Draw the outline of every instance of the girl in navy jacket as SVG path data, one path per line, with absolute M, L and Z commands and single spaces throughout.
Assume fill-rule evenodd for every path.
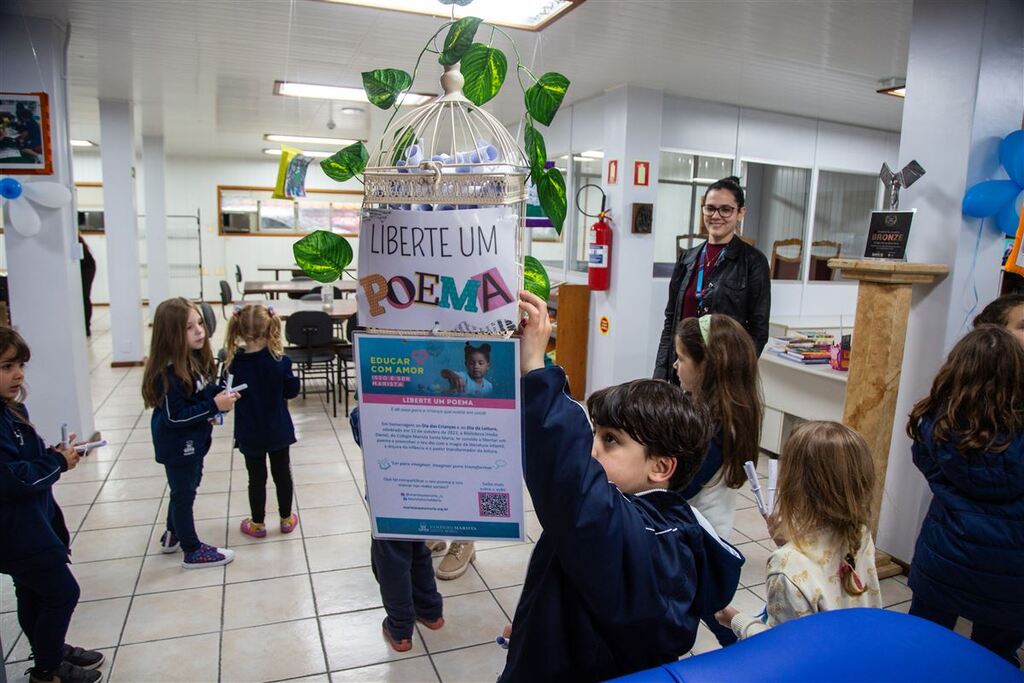
M 934 381 L 930 394 L 914 406 L 908 426 L 914 463 L 926 478 L 934 495 L 917 541 L 909 581 L 913 594 L 910 613 L 953 629 L 958 615 L 974 622 L 971 639 L 1018 666 L 1017 651 L 1024 639 L 1021 615 L 1024 610 L 1024 348 L 1008 330 L 994 325 L 982 325 L 970 332 L 955 346 Z
M 80 456 L 73 447 L 63 444 L 58 448 L 47 448 L 31 423 L 24 405 L 24 366 L 30 358 L 29 348 L 20 335 L 11 328 L 0 327 L 0 399 L 2 406 L 0 417 L 0 572 L 11 575 L 16 589 L 18 621 L 32 648 L 36 665 L 29 672 L 32 681 L 93 682 L 102 676 L 93 670 L 103 662 L 103 654 L 66 645 L 64 639 L 80 594 L 78 585 L 69 568 L 70 536 L 61 512 L 52 495 L 52 488 L 62 473 L 76 467 Z
M 161 539 L 162 552 L 173 553 L 180 547 L 184 554 L 182 566 L 188 569 L 225 565 L 233 560 L 234 551 L 216 548 L 201 542 L 197 536 L 193 515 L 193 504 L 202 476 L 203 460 L 211 445 L 212 424 L 218 414 L 230 411 L 239 395 L 208 383 L 216 369 L 201 315 L 197 307 L 189 301 L 181 297 L 166 300 L 159 305 L 154 316 L 151 346 L 144 373 L 142 393 L 147 408 L 152 408 L 151 429 L 157 462 L 164 465 L 170 490 L 167 527 Z
M 252 304 L 242 308 L 238 306 L 228 324 L 226 342 L 227 364 L 233 385 L 248 384 L 244 396 L 237 406 L 234 427 L 235 444 L 244 456 L 249 477 L 248 494 L 252 516 L 242 521 L 240 529 L 243 534 L 257 538 L 266 537 L 265 514 L 268 457 L 277 494 L 281 533 L 286 534 L 293 532 L 298 523 L 298 514 L 293 512 L 293 484 L 290 469 L 289 446 L 297 440 L 286 401 L 299 395 L 300 383 L 292 372 L 292 361 L 284 355 L 280 320 L 270 308 Z M 237 348 L 244 343 L 244 352 Z

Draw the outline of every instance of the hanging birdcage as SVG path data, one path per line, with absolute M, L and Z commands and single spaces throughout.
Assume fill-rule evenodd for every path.
M 459 226 L 460 247 L 465 254 L 465 221 L 483 216 L 489 220 L 499 215 L 500 241 L 514 249 L 514 254 L 501 253 L 501 268 L 496 279 L 476 285 L 472 292 L 481 291 L 479 305 L 485 309 L 490 301 L 485 298 L 492 284 L 501 290 L 495 295 L 503 307 L 507 292 L 514 294 L 523 286 L 523 221 L 530 168 L 521 147 L 497 119 L 466 98 L 462 91 L 464 80 L 458 64 L 446 66 L 440 82 L 444 93 L 431 102 L 398 115 L 386 128 L 364 171 L 363 224 L 360 243 L 360 277 L 365 283 L 364 262 L 364 240 L 369 239 L 371 254 L 378 243 L 384 253 L 385 228 L 399 230 L 407 226 L 385 225 L 389 214 L 398 211 L 433 212 L 432 222 L 444 219 L 438 212 L 456 212 L 445 215 Z M 406 316 L 411 322 L 408 326 L 400 315 L 380 316 L 382 325 L 371 317 L 363 322 L 371 331 L 386 333 L 419 333 L 506 336 L 514 331 L 517 318 L 515 301 L 500 321 L 493 316 L 487 323 L 456 322 L 448 310 L 431 325 L 423 325 L 423 316 Z M 385 308 L 389 300 L 404 311 L 412 302 L 425 303 L 413 277 L 404 279 L 386 279 L 387 292 L 377 286 L 378 305 Z M 461 282 L 449 285 L 437 271 L 429 273 L 441 293 L 438 306 L 444 308 L 456 298 L 445 287 L 460 295 L 466 294 Z M 491 246 L 482 226 L 478 234 L 469 238 Z M 415 214 L 403 214 L 408 222 L 416 222 Z M 505 283 L 503 277 L 514 277 L 514 282 Z M 444 265 L 442 257 L 438 256 L 438 269 Z M 420 277 L 420 286 L 432 286 Z M 460 301 L 472 309 L 472 302 Z M 364 284 L 368 297 L 371 289 Z

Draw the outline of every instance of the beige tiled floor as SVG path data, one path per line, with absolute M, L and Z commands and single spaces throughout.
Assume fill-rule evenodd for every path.
M 108 658 L 103 668 L 111 681 L 493 681 L 503 665 L 505 652 L 492 643 L 513 614 L 533 544 L 479 543 L 475 564 L 460 580 L 438 583 L 445 598 L 446 628 L 436 632 L 419 628 L 412 651 L 398 656 L 385 645 L 379 633 L 384 610 L 369 565 L 369 522 L 363 502 L 362 463 L 342 415 L 335 419 L 317 398 L 291 404 L 300 442 L 292 449 L 296 505 L 303 521 L 295 535 L 281 536 L 274 518 L 277 506 L 272 485 L 268 488 L 268 537 L 259 541 L 242 536 L 236 527 L 248 511 L 244 462 L 231 448 L 230 423 L 216 430 L 196 505 L 197 528 L 203 541 L 235 548 L 236 562 L 224 568 L 184 571 L 177 556 L 161 555 L 157 544 L 166 512 L 167 493 L 162 471 L 152 458 L 148 415 L 138 398 L 141 370 L 110 370 L 106 309 L 97 309 L 90 349 L 92 389 L 97 425 L 112 445 L 93 454 L 55 488 L 74 536 L 74 572 L 83 589 L 68 641 L 103 650 Z M 734 604 L 749 611 L 758 611 L 763 603 L 764 563 L 770 551 L 767 533 L 749 498 L 743 493 L 733 540 L 748 558 Z M 0 626 L 8 680 L 23 682 L 30 649 L 15 620 L 13 591 L 8 578 L 0 575 Z M 902 577 L 882 582 L 886 605 L 903 612 L 911 595 Z M 718 648 L 713 636 L 701 625 L 695 654 Z M 541 530 L 527 495 L 529 536 L 535 541 Z

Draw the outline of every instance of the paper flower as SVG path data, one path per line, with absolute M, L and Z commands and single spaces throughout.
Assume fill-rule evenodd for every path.
M 47 208 L 58 208 L 69 204 L 72 199 L 71 192 L 62 184 L 49 181 L 38 181 L 24 185 L 16 179 L 8 177 L 0 180 L 0 197 L 6 198 L 6 223 L 21 235 L 28 237 L 36 235 L 41 227 L 41 221 L 34 203 Z
M 999 160 L 1010 180 L 989 180 L 978 183 L 967 190 L 962 201 L 962 212 L 970 216 L 977 217 L 996 216 L 996 224 L 1006 234 L 1012 236 L 1017 232 L 1020 218 L 1021 205 L 1024 200 L 1024 130 L 1018 130 L 1005 137 L 1000 144 L 998 152 Z

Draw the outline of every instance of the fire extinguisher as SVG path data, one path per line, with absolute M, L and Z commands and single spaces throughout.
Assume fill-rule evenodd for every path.
M 610 213 L 606 208 L 607 197 L 601 187 L 595 184 L 588 184 L 581 187 L 576 193 L 576 208 L 581 214 L 599 219 L 590 227 L 588 243 L 588 286 L 591 291 L 606 291 L 610 288 L 611 274 L 612 240 L 612 228 L 608 220 Z M 601 194 L 601 211 L 597 214 L 588 214 L 580 204 L 580 194 L 588 188 L 596 188 Z
M 607 214 L 603 209 L 598 215 L 598 221 L 591 226 L 588 244 L 588 283 L 591 291 L 606 291 L 610 288 L 612 245 L 613 234 L 611 226 L 605 219 Z

